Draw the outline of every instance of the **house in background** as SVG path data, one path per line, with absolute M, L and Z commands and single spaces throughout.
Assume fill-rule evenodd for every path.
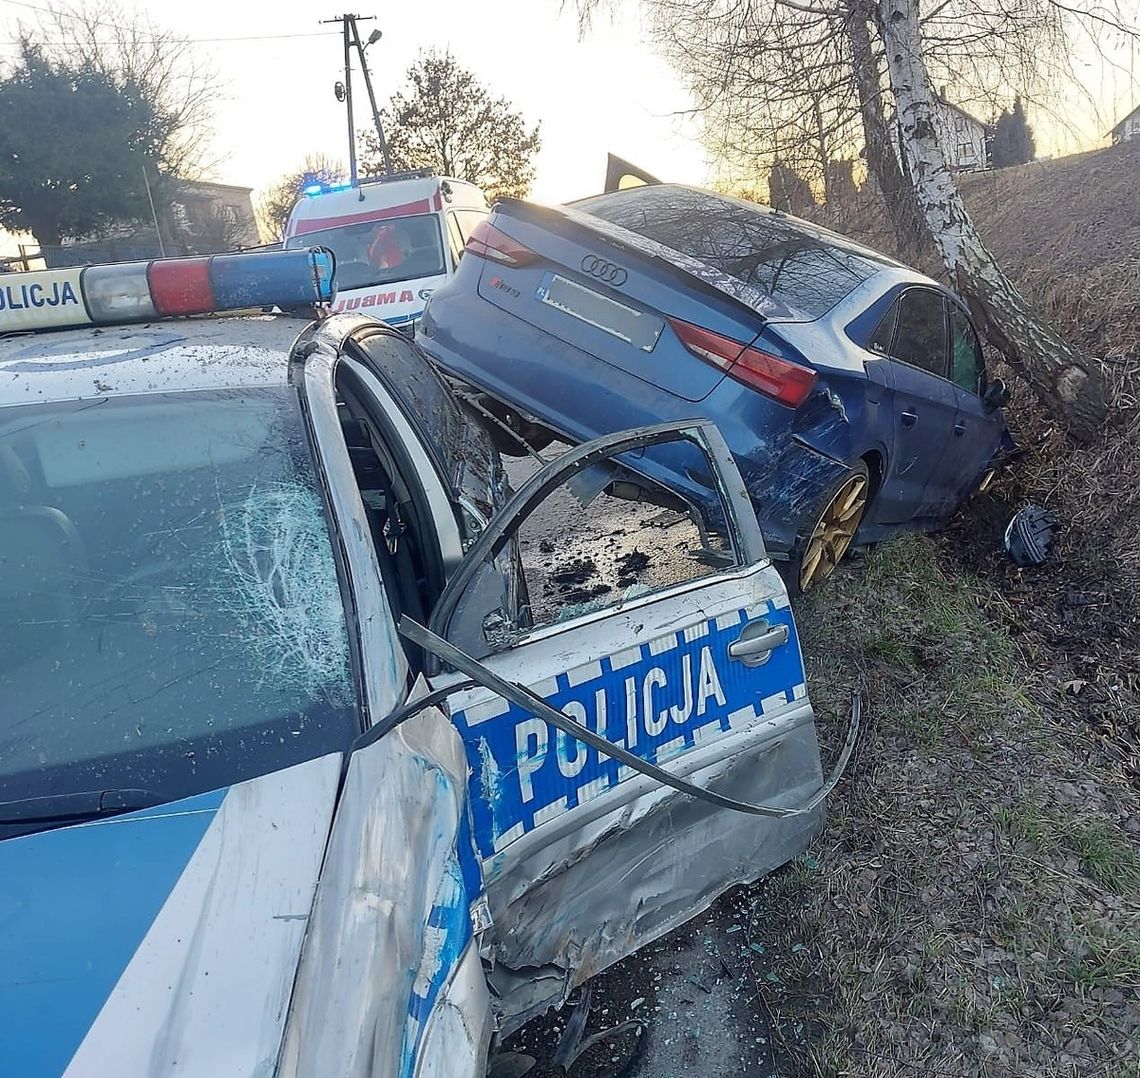
M 171 215 L 176 229 L 185 236 L 191 238 L 190 246 L 203 245 L 230 249 L 257 245 L 261 243 L 252 201 L 252 188 L 204 181 L 180 181 L 171 199 Z
M 1110 132 L 1114 144 L 1127 141 L 1136 138 L 1140 139 L 1140 106 L 1137 106 L 1118 123 Z
M 88 264 L 151 259 L 162 256 L 204 255 L 260 246 L 260 238 L 252 202 L 252 188 L 205 181 L 170 180 L 152 191 L 156 220 L 124 223 L 96 240 L 76 242 L 69 241 L 58 247 L 45 247 L 32 243 L 19 243 L 20 256 L 7 260 L 10 269 L 58 268 Z M 154 230 L 157 223 L 161 236 Z
M 940 143 L 951 171 L 961 172 L 982 170 L 988 167 L 987 133 L 985 124 L 947 100 L 944 91 L 935 95 L 935 124 Z

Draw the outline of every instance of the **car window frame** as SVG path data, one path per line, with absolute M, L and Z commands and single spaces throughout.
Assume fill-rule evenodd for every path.
M 956 387 L 981 399 L 984 395 L 987 384 L 987 374 L 985 364 L 985 356 L 980 334 L 968 310 L 958 303 L 947 303 L 950 355 L 950 379 Z M 954 377 L 953 352 L 953 331 L 952 327 L 953 315 L 955 311 L 964 319 L 973 338 L 977 378 L 975 388 L 971 389 L 959 384 Z
M 333 533 L 338 570 L 343 572 L 342 582 L 351 646 L 359 661 L 360 708 L 365 729 L 371 728 L 404 702 L 410 678 L 410 666 L 383 583 L 378 556 L 370 529 L 355 525 L 367 518 L 336 408 L 335 372 L 342 358 L 343 342 L 331 339 L 316 323 L 297 340 L 291 361 L 301 367 L 294 379 Z M 383 659 L 386 650 L 391 656 L 392 664 L 385 669 Z
M 739 473 L 722 435 L 711 420 L 699 419 L 656 424 L 605 436 L 586 442 L 546 464 L 527 480 L 487 526 L 450 579 L 431 614 L 428 628 L 442 639 L 450 640 L 453 624 L 472 585 L 477 581 L 480 568 L 493 559 L 506 545 L 516 539 L 519 527 L 566 478 L 595 463 L 612 462 L 618 456 L 664 441 L 687 440 L 704 452 L 714 475 L 734 557 L 734 565 L 715 569 L 712 573 L 665 586 L 623 604 L 625 608 L 706 587 L 710 581 L 749 572 L 771 561 L 751 503 L 743 489 L 726 485 L 726 477 Z M 523 646 L 532 639 L 564 632 L 614 613 L 612 604 L 560 622 L 547 623 L 526 631 L 504 648 L 495 649 L 491 654 Z M 427 676 L 438 676 L 440 669 L 429 666 Z
M 464 226 L 463 219 L 463 215 L 474 215 L 480 218 L 480 223 L 488 217 L 490 213 L 489 209 L 486 210 L 468 206 L 468 207 L 459 206 L 450 211 L 455 215 L 457 227 L 465 245 L 472 233 L 474 229 L 469 230 Z
M 445 216 L 445 229 L 447 236 L 449 251 L 451 255 L 453 268 L 457 267 L 462 257 L 465 244 L 465 240 L 454 209 L 449 209 Z
M 949 319 L 949 308 L 947 297 L 939 290 L 926 285 L 916 284 L 905 288 L 896 296 L 892 304 L 895 312 L 890 351 L 887 358 L 909 368 L 954 384 L 951 374 L 950 332 Z M 901 307 L 905 296 L 916 292 L 934 295 L 942 303 L 942 316 L 944 335 L 943 374 L 905 360 L 897 355 L 897 348 L 901 317 Z

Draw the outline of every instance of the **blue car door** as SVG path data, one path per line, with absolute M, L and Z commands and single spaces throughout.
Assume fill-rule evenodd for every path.
M 945 452 L 944 466 L 949 474 L 945 489 L 946 501 L 942 508 L 945 513 L 952 512 L 957 504 L 975 490 L 982 475 L 1001 446 L 1006 424 L 999 409 L 987 407 L 982 396 L 986 386 L 983 355 L 978 336 L 967 314 L 955 304 L 950 305 L 951 370 L 957 401 L 957 414 L 950 442 Z
M 894 328 L 890 336 L 888 374 L 892 392 L 892 420 L 890 458 L 880 497 L 880 521 L 894 523 L 935 515 L 953 471 L 944 458 L 951 441 L 958 412 L 958 399 L 954 384 L 949 379 L 949 354 L 946 304 L 943 295 L 930 287 L 907 288 L 893 306 Z

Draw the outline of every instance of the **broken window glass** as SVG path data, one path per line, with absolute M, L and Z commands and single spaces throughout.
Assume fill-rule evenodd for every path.
M 458 645 L 484 655 L 509 645 L 520 632 L 569 620 L 706 577 L 742 563 L 734 544 L 730 519 L 705 452 L 694 442 L 680 438 L 616 460 L 607 460 L 576 471 L 507 530 L 517 544 L 521 569 L 520 608 L 513 612 L 500 604 L 502 565 L 485 566 L 472 581 L 447 634 Z M 643 452 L 652 453 L 655 467 L 668 467 L 693 482 L 684 498 L 632 469 L 645 464 Z M 534 461 L 518 459 L 506 465 L 516 490 L 538 469 Z
M 110 398 L 0 412 L 0 726 L 0 785 L 11 798 L 106 788 L 145 789 L 171 799 L 223 786 L 342 748 L 360 728 L 343 603 L 326 521 L 295 396 L 280 388 Z

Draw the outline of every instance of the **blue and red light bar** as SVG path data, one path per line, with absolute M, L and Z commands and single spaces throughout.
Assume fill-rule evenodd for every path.
M 294 308 L 329 303 L 334 295 L 335 258 L 329 250 L 317 249 L 244 253 L 120 263 L 21 273 L 0 274 L 0 333 L 145 321 L 162 318 L 271 307 Z

